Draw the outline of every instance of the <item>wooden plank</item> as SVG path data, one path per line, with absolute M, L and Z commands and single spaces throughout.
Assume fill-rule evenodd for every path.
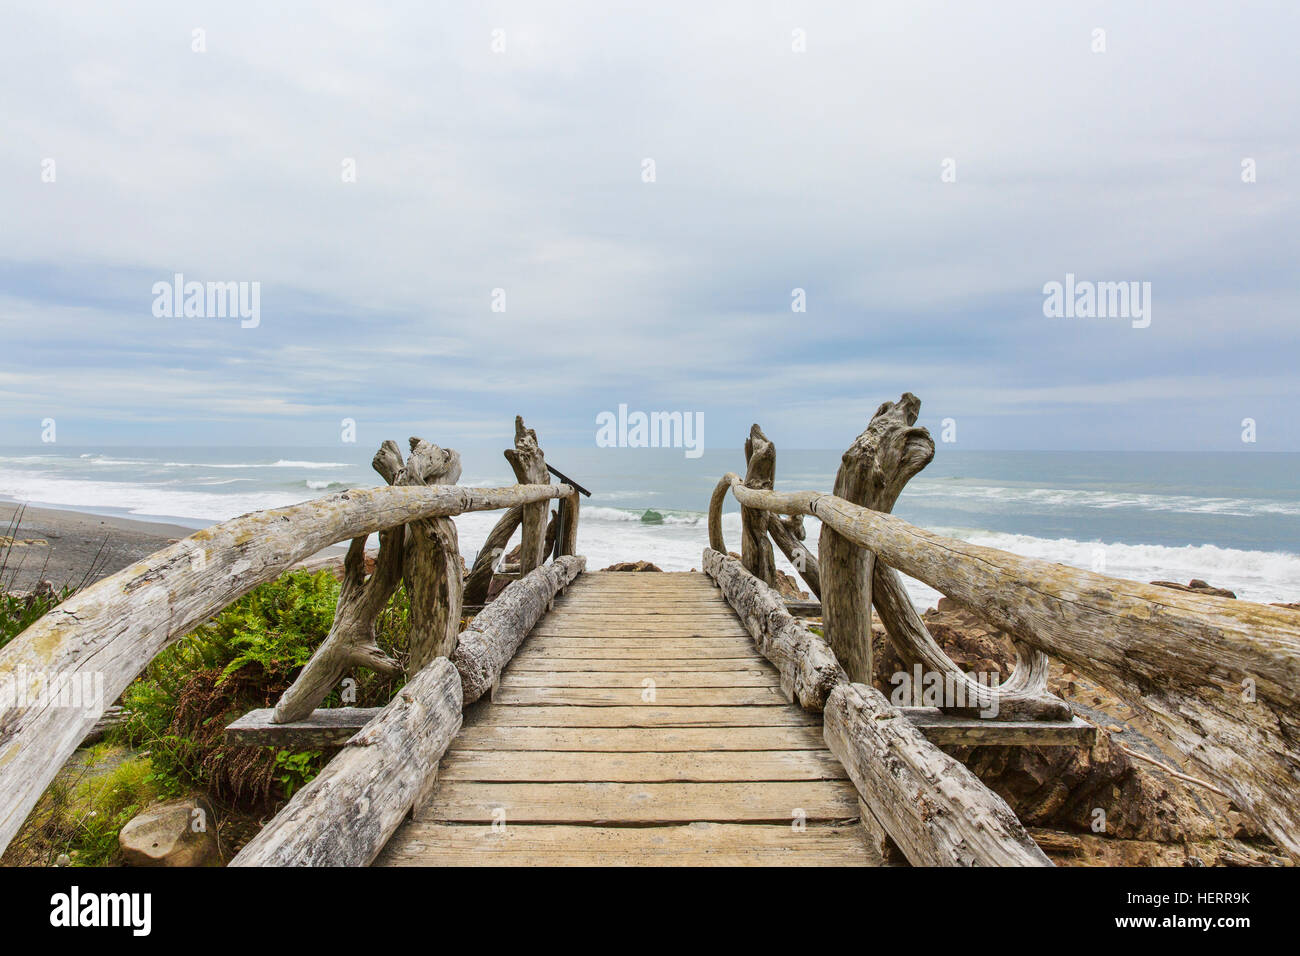
M 710 620 L 733 621 L 737 619 L 729 605 L 719 599 L 717 606 L 684 605 L 674 608 L 669 608 L 659 605 L 644 608 L 606 605 L 602 607 L 578 607 L 557 602 L 549 620 L 607 621 L 626 623 L 636 622 L 647 623 L 674 622 L 680 620 Z
M 517 656 L 510 666 L 508 674 L 520 674 L 538 672 L 641 672 L 651 668 L 677 673 L 691 671 L 714 673 L 751 671 L 765 666 L 764 662 L 755 655 L 749 655 L 743 658 L 665 658 L 657 656 L 651 659 L 623 658 L 571 658 L 534 655 L 525 658 Z
M 556 782 L 693 782 L 847 780 L 843 767 L 827 750 L 800 750 L 783 751 L 693 752 L 557 752 L 457 750 L 446 754 L 438 770 L 439 779 L 447 781 L 517 782 L 547 783 Z
M 614 688 L 503 687 L 493 697 L 494 706 L 512 705 L 527 707 L 538 705 L 565 705 L 591 707 L 628 706 L 641 702 L 661 707 L 699 706 L 713 706 L 784 707 L 788 702 L 778 689 L 771 688 L 655 688 L 653 700 L 643 700 L 642 695 L 646 690 L 640 687 L 620 689 Z
M 552 657 L 580 658 L 593 660 L 606 659 L 657 659 L 690 655 L 702 659 L 732 659 L 761 660 L 749 641 L 734 640 L 690 647 L 686 642 L 621 642 L 593 643 L 588 647 L 576 646 L 571 642 L 528 643 L 517 655 L 517 659 L 531 660 Z
M 910 722 L 921 731 L 930 742 L 938 746 L 1057 746 L 1092 747 L 1099 735 L 1096 727 L 1077 717 L 1067 721 L 1027 720 L 1004 720 L 969 718 L 947 715 L 934 708 L 906 708 L 900 708 Z
M 503 727 L 489 723 L 463 727 L 450 749 L 456 752 L 475 750 L 498 751 L 678 752 L 695 751 L 825 750 L 825 744 L 818 726 L 646 728 L 636 727 L 598 728 Z
M 597 688 L 642 689 L 644 680 L 652 680 L 657 688 L 687 688 L 750 687 L 780 688 L 779 676 L 769 670 L 725 671 L 718 673 L 698 670 L 673 671 L 663 667 L 656 662 L 647 662 L 646 666 L 634 671 L 517 671 L 513 669 L 501 679 L 500 687 L 504 689 L 528 687 L 546 687 L 569 688 L 584 687 Z
M 361 708 L 346 707 L 316 709 L 304 720 L 280 724 L 273 721 L 274 708 L 268 708 L 253 710 L 228 725 L 224 733 L 224 741 L 230 746 L 276 746 L 294 749 L 309 749 L 341 746 L 381 712 L 382 708 Z
M 788 825 L 690 823 L 685 825 L 611 828 L 586 826 L 512 825 L 501 827 L 411 822 L 402 831 L 376 863 L 385 866 L 645 866 L 850 866 L 877 865 L 857 826 L 812 825 L 797 831 Z
M 495 724 L 505 727 L 525 726 L 582 728 L 589 727 L 694 727 L 821 726 L 819 717 L 790 707 L 662 706 L 562 706 L 496 707 L 492 719 Z
M 538 625 L 532 633 L 540 637 L 553 636 L 615 638 L 644 636 L 684 638 L 695 637 L 744 637 L 749 635 L 735 617 L 723 622 L 702 622 L 695 620 L 661 624 L 648 623 L 608 622 L 600 623 L 551 619 Z
M 744 821 L 789 824 L 800 817 L 810 822 L 857 820 L 857 793 L 847 781 L 770 782 L 760 786 L 747 783 L 498 783 L 439 780 L 430 801 L 421 808 L 416 819 L 490 824 L 495 819 L 503 819 L 507 826 L 518 823 L 579 823 L 600 825 Z M 493 814 L 503 809 L 504 818 Z
M 730 728 L 724 733 L 703 730 L 704 736 L 691 737 L 692 730 L 657 729 L 647 735 L 619 739 L 611 734 L 641 734 L 639 730 L 567 732 L 542 728 L 496 728 L 482 726 L 464 728 L 454 740 L 452 749 L 547 750 L 761 750 L 818 749 L 826 747 L 819 733 L 802 734 L 781 728 Z M 1077 718 L 1070 722 L 973 720 L 934 713 L 925 708 L 903 708 L 905 715 L 936 746 L 1091 746 L 1098 734 L 1095 727 Z M 379 712 L 380 708 L 341 708 L 317 709 L 310 719 L 285 725 L 271 722 L 272 709 L 253 710 L 227 727 L 224 740 L 232 746 L 275 746 L 309 750 L 341 746 Z

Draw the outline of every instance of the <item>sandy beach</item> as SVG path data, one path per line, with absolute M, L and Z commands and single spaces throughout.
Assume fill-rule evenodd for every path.
M 8 591 L 29 591 L 42 580 L 48 580 L 56 587 L 92 582 L 117 571 L 163 547 L 193 533 L 193 529 L 177 525 L 27 506 L 17 502 L 0 502 L 0 525 L 8 528 L 18 510 L 22 509 L 21 523 L 17 528 L 0 532 L 13 538 L 0 583 Z

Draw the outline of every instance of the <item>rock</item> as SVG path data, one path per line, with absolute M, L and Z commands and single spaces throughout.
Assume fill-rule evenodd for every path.
M 145 809 L 126 824 L 119 833 L 119 843 L 124 860 L 128 865 L 147 866 L 183 867 L 212 865 L 218 862 L 218 849 L 213 829 L 214 819 L 211 809 L 204 801 L 197 799 L 181 799 L 162 802 Z
M 788 600 L 800 601 L 809 599 L 809 592 L 800 590 L 797 580 L 792 576 L 782 571 L 776 570 L 776 589 L 783 599 Z
M 1286 609 L 1300 611 L 1300 602 L 1294 602 L 1290 603 L 1274 603 L 1270 606 Z
M 633 562 L 620 562 L 609 566 L 600 570 L 607 572 L 658 572 L 662 573 L 662 569 L 652 563 L 645 561 L 637 561 Z
M 647 509 L 641 517 L 642 523 L 653 524 L 664 524 L 664 519 L 662 514 L 653 510 Z
M 1229 590 L 1211 586 L 1206 581 L 1199 579 L 1193 579 L 1186 585 L 1165 581 L 1152 581 L 1151 584 L 1181 591 L 1205 595 L 1235 599 L 1235 593 Z

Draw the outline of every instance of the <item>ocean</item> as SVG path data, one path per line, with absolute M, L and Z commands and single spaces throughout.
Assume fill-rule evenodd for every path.
M 940 444 L 934 462 L 907 486 L 894 511 L 899 517 L 938 533 L 1029 556 L 1142 581 L 1204 579 L 1252 601 L 1300 601 L 1300 454 L 1251 453 L 1000 452 L 951 450 Z M 176 523 L 196 528 L 261 508 L 281 506 L 351 487 L 381 483 L 368 464 L 374 448 L 346 444 L 324 448 L 78 448 L 50 445 L 0 449 L 0 496 L 37 505 Z M 678 449 L 556 448 L 549 450 L 548 461 L 593 492 L 582 506 L 579 543 L 593 570 L 624 560 L 648 559 L 667 571 L 698 568 L 707 537 L 705 514 L 711 489 L 725 471 L 744 472 L 741 450 L 712 450 L 690 460 Z M 840 458 L 837 451 L 777 450 L 777 489 L 830 491 Z M 514 483 L 499 449 L 462 449 L 463 485 L 490 486 Z M 500 513 L 488 512 L 457 517 L 463 554 L 470 561 Z M 739 549 L 739 510 L 729 496 L 724 526 L 728 547 Z M 938 594 L 918 582 L 908 582 L 920 607 L 932 606 Z M 807 542 L 815 550 L 819 526 L 806 518 Z M 664 516 L 662 525 L 641 521 L 647 508 Z M 793 571 L 777 551 L 780 567 Z

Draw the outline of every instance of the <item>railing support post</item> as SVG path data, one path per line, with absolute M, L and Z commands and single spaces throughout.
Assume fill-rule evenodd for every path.
M 907 481 L 933 459 L 934 444 L 926 429 L 914 427 L 921 401 L 910 393 L 905 393 L 897 403 L 883 402 L 866 428 L 843 455 L 834 486 L 834 495 L 853 503 L 879 511 L 890 511 Z M 871 614 L 875 555 L 823 525 L 819 541 L 819 566 L 822 582 L 822 605 L 827 638 L 853 683 L 873 684 Z
M 505 455 L 515 473 L 517 481 L 521 484 L 549 484 L 550 476 L 534 430 L 525 428 L 521 415 L 515 418 L 515 448 L 505 450 Z M 524 576 L 545 562 L 545 542 L 549 508 L 546 501 L 522 507 L 522 534 L 520 558 L 520 577 Z

